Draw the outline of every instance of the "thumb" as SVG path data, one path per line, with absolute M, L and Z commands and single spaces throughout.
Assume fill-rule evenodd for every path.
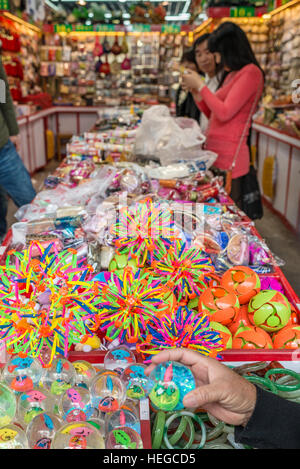
M 195 390 L 189 393 L 184 397 L 183 402 L 184 406 L 190 408 L 197 407 L 201 407 L 209 403 L 218 402 L 221 398 L 221 393 L 219 385 L 210 384 L 196 388 Z

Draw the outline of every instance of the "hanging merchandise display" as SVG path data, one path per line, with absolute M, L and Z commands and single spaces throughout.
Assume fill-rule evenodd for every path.
M 0 16 L 0 30 L 1 52 L 1 58 L 8 80 L 12 97 L 17 102 L 26 102 L 32 96 L 41 92 L 41 86 L 39 78 L 39 69 L 40 65 L 39 58 L 39 43 L 41 36 L 41 32 L 38 28 L 16 22 L 5 16 Z

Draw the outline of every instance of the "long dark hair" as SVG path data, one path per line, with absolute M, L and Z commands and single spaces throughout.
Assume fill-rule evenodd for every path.
M 231 71 L 236 71 L 251 63 L 256 65 L 263 72 L 256 58 L 246 34 L 238 25 L 232 22 L 224 22 L 211 34 L 208 40 L 208 48 L 212 53 L 216 52 L 220 53 L 222 67 L 226 67 Z

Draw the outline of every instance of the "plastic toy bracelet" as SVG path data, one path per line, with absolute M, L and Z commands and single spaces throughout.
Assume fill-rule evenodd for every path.
M 284 385 L 279 383 L 275 381 L 272 381 L 278 391 L 295 391 L 300 389 L 300 374 L 295 372 L 295 371 L 287 369 L 277 368 L 279 369 L 274 369 L 268 370 L 266 374 L 265 375 L 265 379 L 267 379 L 271 382 L 270 376 L 278 374 L 283 375 L 288 375 L 294 378 L 298 383 L 296 384 L 290 385 L 286 384 Z
M 293 377 L 289 375 L 285 374 L 283 376 L 279 377 L 276 381 L 276 383 L 283 384 L 290 384 L 291 382 L 295 383 L 293 382 L 298 381 Z
M 207 443 L 204 447 L 204 449 L 215 449 L 213 450 L 220 449 L 230 449 L 230 450 L 234 449 L 233 447 L 228 444 L 224 443 L 217 443 L 211 442 L 213 443 Z
M 214 427 L 214 428 L 207 432 L 207 437 L 206 441 L 209 442 L 216 439 L 224 433 L 225 423 L 221 421 Z
M 293 391 L 278 391 L 278 394 L 279 396 L 292 401 L 296 402 L 300 402 L 300 390 L 297 390 Z
M 153 426 L 152 435 L 152 448 L 155 449 L 160 449 L 163 440 L 165 423 L 166 419 L 166 414 L 162 411 L 158 411 L 156 414 Z
M 191 427 L 193 424 L 190 417 L 183 416 L 180 420 L 180 423 L 175 432 L 170 438 L 168 435 L 169 443 L 173 446 L 180 440 L 188 425 Z
M 202 433 L 202 437 L 197 449 L 203 448 L 206 441 L 206 428 L 201 418 L 195 414 L 191 412 L 185 411 L 181 411 L 176 413 L 175 413 L 166 421 L 164 435 L 164 442 L 168 449 L 190 449 L 194 441 L 195 433 L 195 429 L 193 423 L 192 425 L 192 420 L 196 421 L 200 425 Z M 168 439 L 167 431 L 172 421 L 181 416 L 191 417 L 188 421 L 190 428 L 190 438 L 187 444 L 182 448 L 178 447 L 173 448 L 170 443 Z
M 195 432 L 194 426 L 190 415 L 186 416 L 187 415 L 181 415 L 186 412 L 177 412 L 168 418 L 165 424 L 164 435 L 163 439 L 164 443 L 168 449 L 190 449 L 192 444 L 193 444 Z M 185 446 L 181 448 L 180 446 L 175 447 L 175 440 L 176 444 L 180 439 L 186 428 L 188 423 L 190 430 L 190 437 L 188 441 Z M 181 420 L 177 430 L 179 430 L 176 436 L 177 431 L 171 436 L 172 442 L 169 439 L 168 433 L 168 429 L 172 422 L 181 416 Z M 183 419 L 184 419 L 184 424 L 180 425 Z
M 209 413 L 207 414 L 210 421 L 216 428 L 217 426 L 221 421 L 214 417 L 210 414 Z M 234 428 L 231 426 L 225 424 L 223 431 L 225 433 L 232 433 L 234 432 Z
M 275 394 L 278 394 L 278 391 L 275 385 L 272 381 L 265 378 L 249 375 L 251 376 L 245 376 L 245 377 L 248 381 L 272 392 Z
M 249 373 L 254 373 L 263 369 L 267 367 L 267 362 L 259 362 L 257 363 L 247 364 L 236 367 L 233 367 L 233 370 L 237 373 L 241 375 L 243 375 Z

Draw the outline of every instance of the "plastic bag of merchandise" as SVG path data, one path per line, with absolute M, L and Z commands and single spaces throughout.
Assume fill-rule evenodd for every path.
M 154 158 L 159 158 L 162 165 L 167 165 L 173 162 L 177 162 L 183 159 L 190 160 L 197 158 L 205 139 L 197 122 L 193 119 L 181 118 L 176 119 L 171 116 L 168 108 L 163 105 L 157 105 L 150 108 L 144 112 L 140 126 L 137 131 L 134 151 L 137 156 L 141 155 Z
M 39 192 L 31 205 L 25 206 L 25 210 L 21 207 L 15 216 L 19 219 L 17 220 L 28 221 L 46 217 L 56 217 L 56 212 L 59 208 L 63 207 L 83 205 L 83 206 L 87 205 L 92 197 L 97 194 L 99 196 L 104 196 L 107 189 L 110 185 L 116 173 L 116 169 L 111 166 L 106 166 L 94 172 L 92 177 L 86 182 L 75 187 L 71 187 L 60 185 L 54 190 L 48 190 Z
M 206 173 L 209 168 L 213 165 L 217 158 L 217 154 L 213 152 L 205 150 L 197 150 L 197 157 L 193 160 L 183 160 L 179 162 L 159 167 L 147 166 L 145 170 L 149 178 L 160 179 L 165 179 L 182 178 L 191 176 L 194 174 L 199 174 L 199 172 Z

